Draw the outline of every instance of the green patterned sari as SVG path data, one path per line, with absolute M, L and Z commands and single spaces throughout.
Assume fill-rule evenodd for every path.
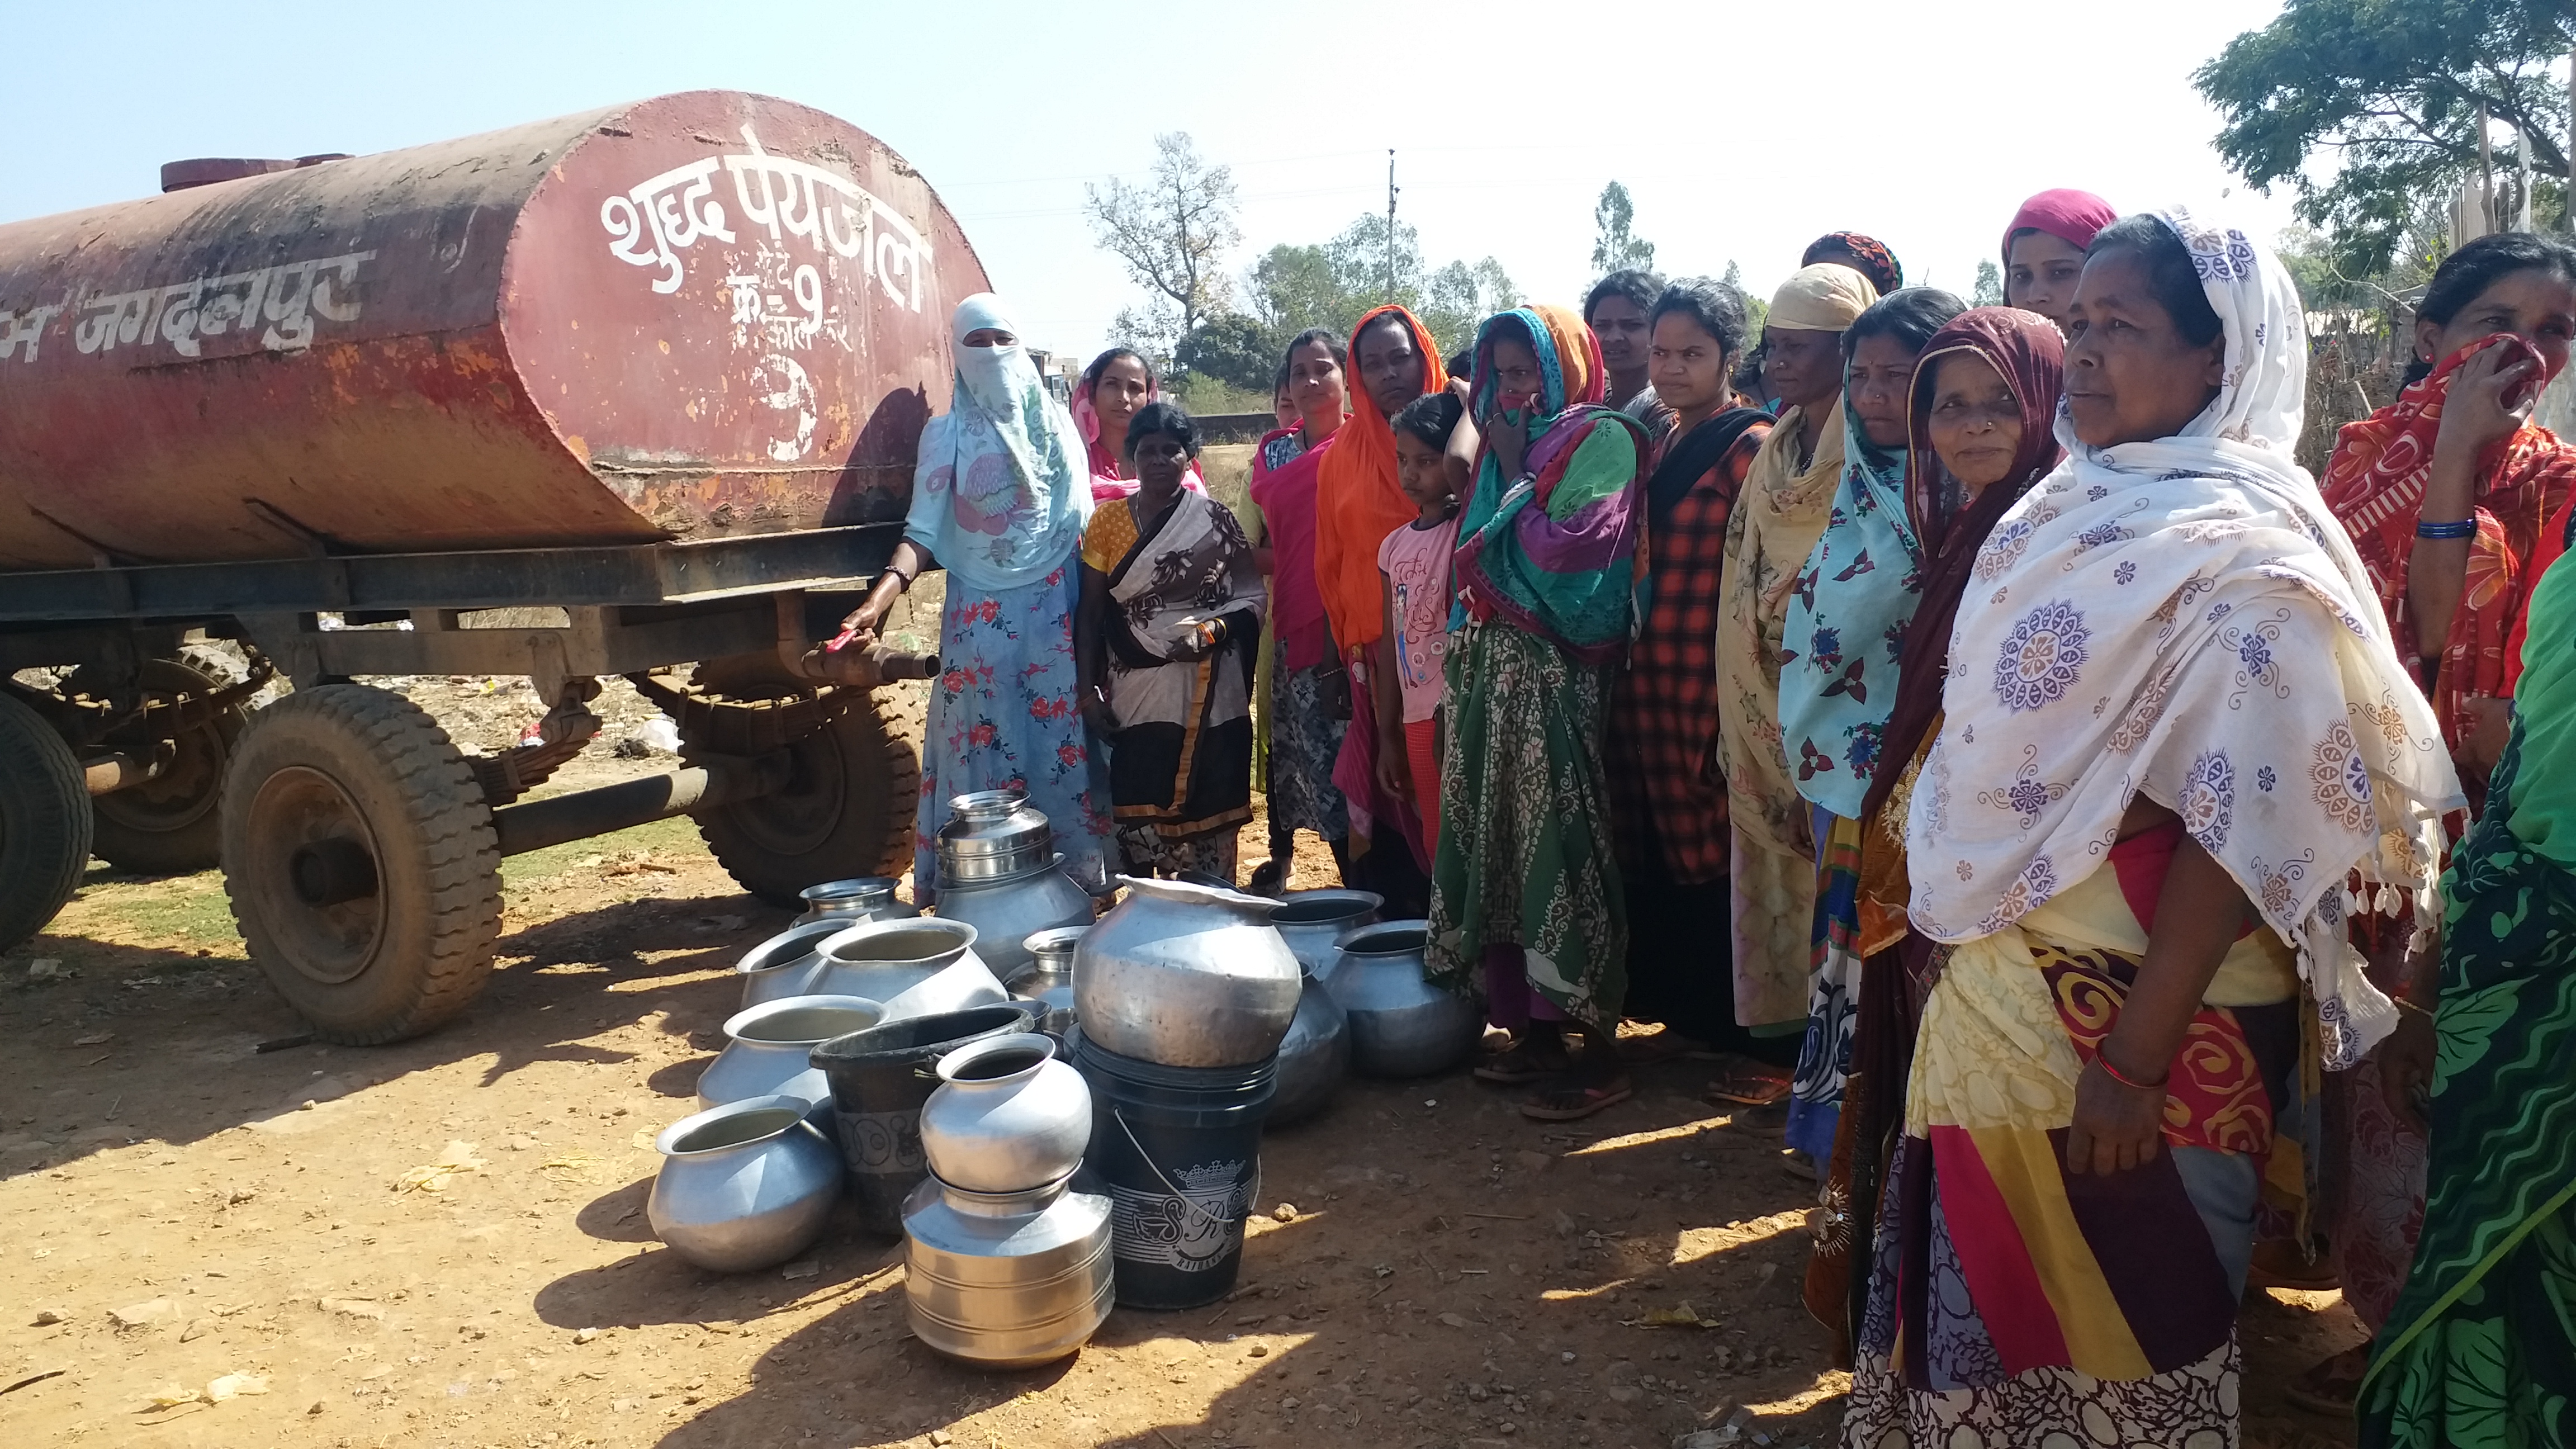
M 2559 565 L 2534 590 L 2512 742 L 2493 774 L 2486 812 L 2456 853 L 2444 883 L 2447 898 L 2425 1218 L 2407 1285 L 2381 1337 L 2358 1402 L 2364 1446 L 2550 1449 L 2576 1444 L 2576 570 Z

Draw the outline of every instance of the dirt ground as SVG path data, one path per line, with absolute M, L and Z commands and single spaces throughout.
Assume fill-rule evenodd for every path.
M 657 1129 L 680 1117 L 738 999 L 730 964 L 789 918 L 737 892 L 678 820 L 510 860 L 500 964 L 470 1012 L 428 1038 L 369 1051 L 293 1044 L 302 1029 L 245 958 L 215 875 L 144 881 L 98 867 L 51 931 L 0 960 L 0 1218 L 0 1421 L 20 1443 L 321 1446 L 1001 1446 L 1568 1445 L 1653 1449 L 1748 1406 L 1744 1443 L 1831 1444 L 1847 1383 L 1798 1300 L 1813 1189 L 1780 1166 L 1780 1113 L 1710 1106 L 1703 1065 L 1680 1059 L 1644 1069 L 1636 1100 L 1570 1129 L 1540 1127 L 1467 1077 L 1349 1083 L 1323 1117 L 1265 1141 L 1263 1206 L 1235 1298 L 1191 1313 L 1116 1312 L 1089 1348 L 1056 1367 L 997 1375 L 941 1362 L 905 1331 L 900 1245 L 841 1220 L 804 1262 L 731 1278 L 692 1270 L 654 1243 L 643 1216 Z M 2253 1293 L 2244 1316 L 2249 1444 L 2346 1445 L 2350 1428 L 2281 1405 L 2278 1382 L 2361 1332 L 2333 1294 Z M 471 744 L 503 744 L 538 711 L 523 689 L 439 680 L 415 688 Z M 612 693 L 606 742 L 649 757 L 640 702 Z M 1306 839 L 1292 884 L 1325 884 L 1330 862 Z M 636 768 L 608 749 L 561 783 Z M 1648 1315 L 1686 1305 L 1707 1328 L 1647 1327 Z

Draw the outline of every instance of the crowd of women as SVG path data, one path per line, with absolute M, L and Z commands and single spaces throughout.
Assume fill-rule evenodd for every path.
M 1017 785 L 1053 820 L 1070 870 L 1096 888 L 1119 870 L 1241 879 L 1235 844 L 1260 783 L 1271 834 L 1248 885 L 1277 889 L 1296 830 L 1319 836 L 1345 879 L 1428 921 L 1430 975 L 1483 1001 L 1496 1033 L 1477 1076 L 1530 1089 L 1524 1113 L 1562 1121 L 1622 1102 L 1639 1058 L 1689 1050 L 1726 1101 L 1785 1105 L 1790 1158 L 1820 1185 L 1806 1297 L 1853 1371 L 1847 1445 L 2233 1445 L 2239 1436 L 2237 1306 L 2249 1283 L 2340 1287 L 2376 1339 L 2299 1380 L 2304 1402 L 2357 1408 L 2368 1445 L 2566 1444 L 2576 1433 L 2576 573 L 2565 567 L 2576 453 L 2529 419 L 2576 333 L 2576 247 L 2524 232 L 2475 240 L 2442 262 L 2410 321 L 2416 365 L 2392 404 L 2342 430 L 2322 485 L 2292 459 L 2307 402 L 2308 330 L 2293 282 L 2261 243 L 2181 208 L 2122 217 L 2082 191 L 2035 195 L 2002 232 L 2005 307 L 1909 286 L 1887 247 L 1856 232 L 1821 237 L 1748 337 L 1746 299 L 1722 282 L 1613 273 L 1575 311 L 1539 304 L 1495 314 L 1454 358 L 1400 306 L 1294 339 L 1280 365 L 1281 426 L 1257 447 L 1246 521 L 1204 494 L 1197 427 L 1133 352 L 1105 354 L 1064 409 L 1046 394 L 997 298 L 957 308 L 955 405 L 925 430 L 906 540 L 850 624 L 872 631 L 924 566 L 950 575 L 923 764 L 922 841 L 960 791 Z

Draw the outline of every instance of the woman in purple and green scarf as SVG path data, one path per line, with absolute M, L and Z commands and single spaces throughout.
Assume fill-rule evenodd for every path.
M 1606 683 L 1630 636 L 1645 438 L 1635 421 L 1601 406 L 1604 372 L 1593 336 L 1571 312 L 1544 306 L 1499 313 L 1479 330 L 1471 405 L 1475 429 L 1462 423 L 1452 448 L 1475 448 L 1475 480 L 1460 520 L 1455 572 L 1462 602 L 1453 617 L 1440 793 L 1443 821 L 1434 866 L 1427 964 L 1434 979 L 1462 992 L 1484 992 L 1490 1020 L 1515 1034 L 1512 1045 L 1477 1068 L 1487 1081 L 1546 1084 L 1521 1110 L 1543 1121 L 1585 1117 L 1631 1094 L 1612 1045 L 1625 991 L 1626 913 L 1611 841 L 1603 760 Z

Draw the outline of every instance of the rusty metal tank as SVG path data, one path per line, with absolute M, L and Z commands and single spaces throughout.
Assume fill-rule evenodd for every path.
M 958 225 L 912 166 L 864 131 L 819 111 L 765 96 L 702 90 L 404 150 L 333 160 L 0 227 L 0 569 L 281 558 L 327 551 L 422 551 L 645 542 L 899 519 L 921 424 L 949 401 L 948 314 L 987 279 Z

